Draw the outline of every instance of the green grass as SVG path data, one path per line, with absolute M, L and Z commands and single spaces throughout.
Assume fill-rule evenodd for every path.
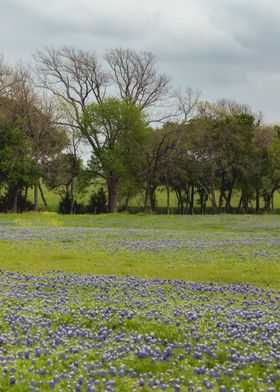
M 47 201 L 50 211 L 57 211 L 58 207 L 61 197 L 58 192 L 49 190 L 43 185 L 43 189 L 45 197 Z M 156 192 L 157 208 L 166 208 L 166 192 L 164 188 L 159 188 Z M 77 196 L 77 201 L 86 205 L 88 202 L 90 194 L 98 189 L 99 185 L 98 183 L 91 185 L 88 189 L 86 193 L 80 196 Z M 138 195 L 131 199 L 129 204 L 131 208 L 136 207 L 140 208 L 143 207 L 144 201 L 144 193 Z M 176 209 L 178 206 L 177 200 L 175 192 L 170 192 L 170 207 Z M 233 208 L 237 208 L 239 202 L 240 194 L 238 190 L 233 193 L 232 204 Z M 274 208 L 279 210 L 280 206 L 280 192 L 275 192 L 274 197 Z M 33 203 L 33 189 L 29 189 L 28 194 L 28 199 Z M 42 200 L 39 195 L 39 209 L 44 211 L 44 205 Z M 199 196 L 195 195 L 195 207 L 198 207 L 198 197 Z M 255 203 L 254 199 L 249 207 L 255 209 Z M 264 204 L 262 198 L 260 201 L 260 208 L 263 208 Z M 207 207 L 211 208 L 211 203 L 209 199 L 207 202 Z M 217 201 L 218 203 L 219 194 L 217 191 Z
M 133 215 L 121 214 L 69 216 L 52 213 L 29 213 L 18 215 L 14 214 L 0 215 L 0 230 L 4 231 L 6 226 L 27 228 L 38 234 L 42 228 L 49 229 L 55 239 L 44 238 L 27 241 L 10 240 L 1 240 L 0 269 L 15 271 L 28 271 L 34 273 L 53 270 L 99 274 L 129 275 L 152 278 L 182 279 L 196 281 L 219 281 L 225 283 L 240 282 L 253 284 L 264 287 L 280 288 L 280 253 L 277 241 L 280 236 L 280 216 L 237 216 L 229 215 L 207 216 L 175 216 Z M 76 228 L 123 229 L 112 231 L 105 230 L 93 235 L 74 238 L 75 234 L 68 238 L 65 228 Z M 182 241 L 183 245 L 173 249 L 171 245 L 163 249 L 154 247 L 154 243 L 159 245 L 163 241 Z M 56 233 L 61 233 L 62 239 L 56 240 Z M 140 249 L 133 245 L 140 243 Z

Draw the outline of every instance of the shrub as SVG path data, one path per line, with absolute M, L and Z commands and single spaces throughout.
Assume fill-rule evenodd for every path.
M 97 192 L 93 192 L 90 198 L 89 202 L 87 206 L 87 212 L 96 214 L 105 213 L 107 212 L 107 196 L 102 186 Z
M 4 195 L 0 198 L 0 211 L 3 212 L 7 212 L 12 209 L 13 203 L 13 197 L 14 197 L 13 193 L 9 188 Z M 30 211 L 33 210 L 33 204 L 27 199 L 27 195 L 20 192 L 18 196 L 17 203 L 17 208 L 18 212 Z

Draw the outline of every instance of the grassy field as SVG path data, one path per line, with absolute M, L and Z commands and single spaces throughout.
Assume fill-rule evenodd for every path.
M 55 391 L 117 392 L 144 391 L 205 392 L 280 391 L 279 353 L 280 339 L 279 307 L 280 271 L 280 216 L 247 216 L 221 215 L 215 216 L 129 215 L 125 214 L 68 216 L 50 213 L 0 214 L 0 392 Z
M 52 270 L 83 273 L 129 275 L 140 277 L 182 279 L 197 281 L 244 282 L 261 286 L 280 287 L 280 218 L 276 216 L 233 216 L 229 215 L 209 216 L 177 216 L 129 215 L 125 214 L 113 215 L 92 215 L 70 216 L 52 213 L 30 214 L 0 216 L 0 231 L 9 231 L 9 235 L 1 238 L 0 268 L 15 271 L 29 271 L 33 273 Z

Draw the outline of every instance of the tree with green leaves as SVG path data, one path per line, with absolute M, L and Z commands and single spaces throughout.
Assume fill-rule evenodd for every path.
M 118 193 L 120 182 L 129 174 L 131 162 L 136 159 L 141 147 L 143 147 L 148 133 L 147 122 L 144 114 L 140 108 L 126 100 L 122 100 L 115 98 L 110 98 L 100 103 L 94 103 L 88 106 L 83 118 L 83 121 L 87 130 L 84 136 L 89 143 L 92 149 L 92 153 L 91 166 L 96 173 L 105 180 L 107 186 L 108 196 L 108 212 L 117 212 Z
M 274 195 L 276 191 L 280 189 L 280 129 L 278 126 L 270 127 L 266 126 L 259 130 L 256 140 L 259 162 L 259 172 L 258 178 L 260 194 L 262 196 L 264 203 L 264 209 L 267 214 L 274 209 Z M 255 164 L 257 163 L 257 159 L 255 159 Z
M 197 180 L 199 187 L 203 189 L 211 202 L 212 208 L 214 212 L 218 212 L 225 200 L 226 205 L 226 209 L 230 209 L 230 205 L 234 184 L 238 177 L 242 177 L 242 173 L 247 172 L 250 165 L 253 147 L 254 132 L 256 127 L 255 118 L 249 110 L 245 106 L 236 104 L 226 105 L 224 101 L 214 104 L 208 102 L 200 104 L 197 117 L 190 122 L 187 133 L 189 140 L 190 146 L 189 150 L 200 160 L 200 164 L 205 168 L 207 175 L 203 175 L 202 178 Z M 217 191 L 220 190 L 220 196 L 217 200 Z
M 18 125 L 17 113 L 14 111 L 10 112 L 2 109 L 8 106 L 10 110 L 14 103 L 7 98 L 1 98 L 0 103 L 0 188 L 2 187 L 9 201 L 10 199 L 12 204 L 8 205 L 8 209 L 12 209 L 15 214 L 18 210 L 18 197 L 25 188 L 34 184 L 38 175 L 36 164 L 32 156 L 32 149 L 30 140 L 25 137 Z

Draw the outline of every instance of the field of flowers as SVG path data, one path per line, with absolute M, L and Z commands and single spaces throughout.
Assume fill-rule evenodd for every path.
M 154 278 L 181 279 L 196 281 L 220 281 L 226 283 L 244 282 L 278 289 L 280 285 L 280 222 L 276 220 L 268 221 L 262 216 L 263 220 L 245 220 L 241 217 L 234 217 L 231 222 L 225 218 L 207 217 L 204 221 L 199 217 L 186 217 L 184 222 L 181 217 L 172 218 L 156 217 L 151 221 L 146 217 L 141 218 L 129 216 L 126 222 L 123 217 L 112 218 L 108 221 L 96 218 L 83 222 L 82 217 L 73 217 L 71 221 L 65 221 L 52 218 L 49 223 L 44 225 L 39 221 L 0 220 L 0 269 L 13 271 L 46 272 L 50 270 L 60 270 L 67 272 L 89 273 L 111 275 L 125 275 Z M 77 226 L 88 222 L 88 227 Z M 70 222 L 74 226 L 63 226 Z
M 29 274 L 1 272 L 0 288 L 1 318 L 0 331 L 0 390 L 31 391 L 51 390 L 88 391 L 172 390 L 177 391 L 278 391 L 280 387 L 280 354 L 279 293 L 243 284 L 224 285 L 220 284 L 155 279 L 151 280 L 128 277 L 124 277 L 66 274 L 54 271 L 36 276 Z
M 90 222 L 82 217 L 67 219 L 51 216 L 51 221 L 30 216 L 21 218 L 7 216 L 0 220 L 0 392 L 51 391 L 164 391 L 201 392 L 207 391 L 220 392 L 275 392 L 280 391 L 280 293 L 279 289 L 280 221 L 277 217 L 246 217 L 174 218 L 122 217 L 98 218 Z

